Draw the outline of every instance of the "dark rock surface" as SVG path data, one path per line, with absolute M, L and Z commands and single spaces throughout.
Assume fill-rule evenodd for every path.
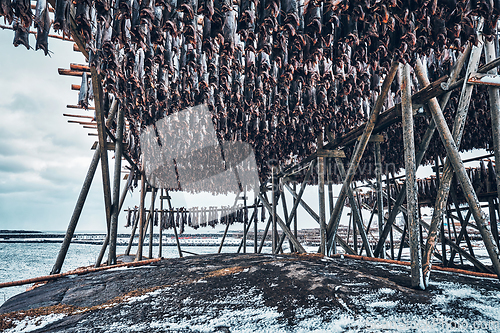
M 477 321 L 489 323 L 486 331 L 493 332 L 500 328 L 500 315 L 499 282 L 491 279 L 482 279 L 456 274 L 432 272 L 432 287 L 425 291 L 410 289 L 409 267 L 387 264 L 318 256 L 290 255 L 219 254 L 176 259 L 166 259 L 144 267 L 116 269 L 60 279 L 11 298 L 0 309 L 0 330 L 28 325 L 31 317 L 39 318 L 31 332 L 96 332 L 241 331 L 270 330 L 293 331 L 361 329 L 375 329 L 377 325 L 404 325 L 412 330 L 423 320 L 434 325 L 437 331 L 446 326 L 469 325 Z

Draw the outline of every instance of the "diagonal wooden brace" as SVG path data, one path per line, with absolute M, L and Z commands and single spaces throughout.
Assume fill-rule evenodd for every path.
M 283 221 L 277 214 L 276 216 L 276 221 L 280 226 L 283 231 L 293 244 L 299 253 L 305 253 L 306 251 L 298 241 L 290 230 Z M 263 193 L 259 193 L 258 195 L 260 199 L 271 215 L 272 213 L 272 208 L 268 201 L 267 200 L 262 194 Z

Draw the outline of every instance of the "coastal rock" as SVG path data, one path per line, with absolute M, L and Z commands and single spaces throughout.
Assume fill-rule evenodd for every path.
M 405 330 L 404 326 L 415 329 L 416 325 L 435 325 L 435 330 L 456 325 L 472 325 L 476 322 L 486 323 L 489 328 L 500 328 L 500 300 L 498 295 L 499 281 L 443 272 L 433 272 L 431 287 L 425 291 L 410 289 L 409 267 L 391 264 L 368 262 L 344 258 L 329 258 L 318 255 L 297 255 L 217 254 L 175 259 L 166 259 L 147 266 L 116 269 L 62 278 L 11 298 L 0 307 L 0 330 L 17 331 L 24 327 L 33 332 L 126 332 L 142 331 L 153 332 L 178 331 L 186 332 L 239 331 L 265 329 L 269 331 L 352 330 L 367 330 L 380 328 Z

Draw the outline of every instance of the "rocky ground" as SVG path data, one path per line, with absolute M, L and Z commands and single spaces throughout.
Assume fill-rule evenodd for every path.
M 0 307 L 0 331 L 14 332 L 231 332 L 260 330 L 265 332 L 334 331 L 412 331 L 444 332 L 473 331 L 500 332 L 500 284 L 497 280 L 473 277 L 459 274 L 433 271 L 431 288 L 425 291 L 410 289 L 409 267 L 383 263 L 368 262 L 344 258 L 328 258 L 317 255 L 255 255 L 217 254 L 175 259 L 166 259 L 147 266 L 115 269 L 82 275 L 72 275 L 41 286 L 12 298 Z

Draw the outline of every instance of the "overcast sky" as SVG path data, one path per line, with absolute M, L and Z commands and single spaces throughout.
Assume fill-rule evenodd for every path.
M 49 39 L 49 48 L 53 52 L 51 57 L 45 57 L 42 51 L 27 50 L 22 46 L 15 48 L 12 44 L 14 31 L 0 29 L 0 43 L 2 51 L 0 57 L 0 229 L 65 230 L 70 218 L 93 153 L 90 148 L 97 137 L 87 136 L 87 131 L 79 125 L 67 123 L 68 118 L 61 115 L 68 112 L 84 114 L 91 113 L 83 110 L 66 110 L 66 104 L 77 104 L 77 91 L 71 91 L 71 84 L 80 84 L 79 78 L 58 75 L 57 68 L 69 68 L 70 62 L 83 63 L 85 58 L 72 50 L 72 43 L 53 39 Z M 78 230 L 101 230 L 103 224 L 102 217 L 103 201 L 98 182 L 94 182 L 80 221 Z M 30 34 L 30 43 L 33 47 L 35 42 L 34 36 Z M 100 173 L 95 176 L 101 177 Z

